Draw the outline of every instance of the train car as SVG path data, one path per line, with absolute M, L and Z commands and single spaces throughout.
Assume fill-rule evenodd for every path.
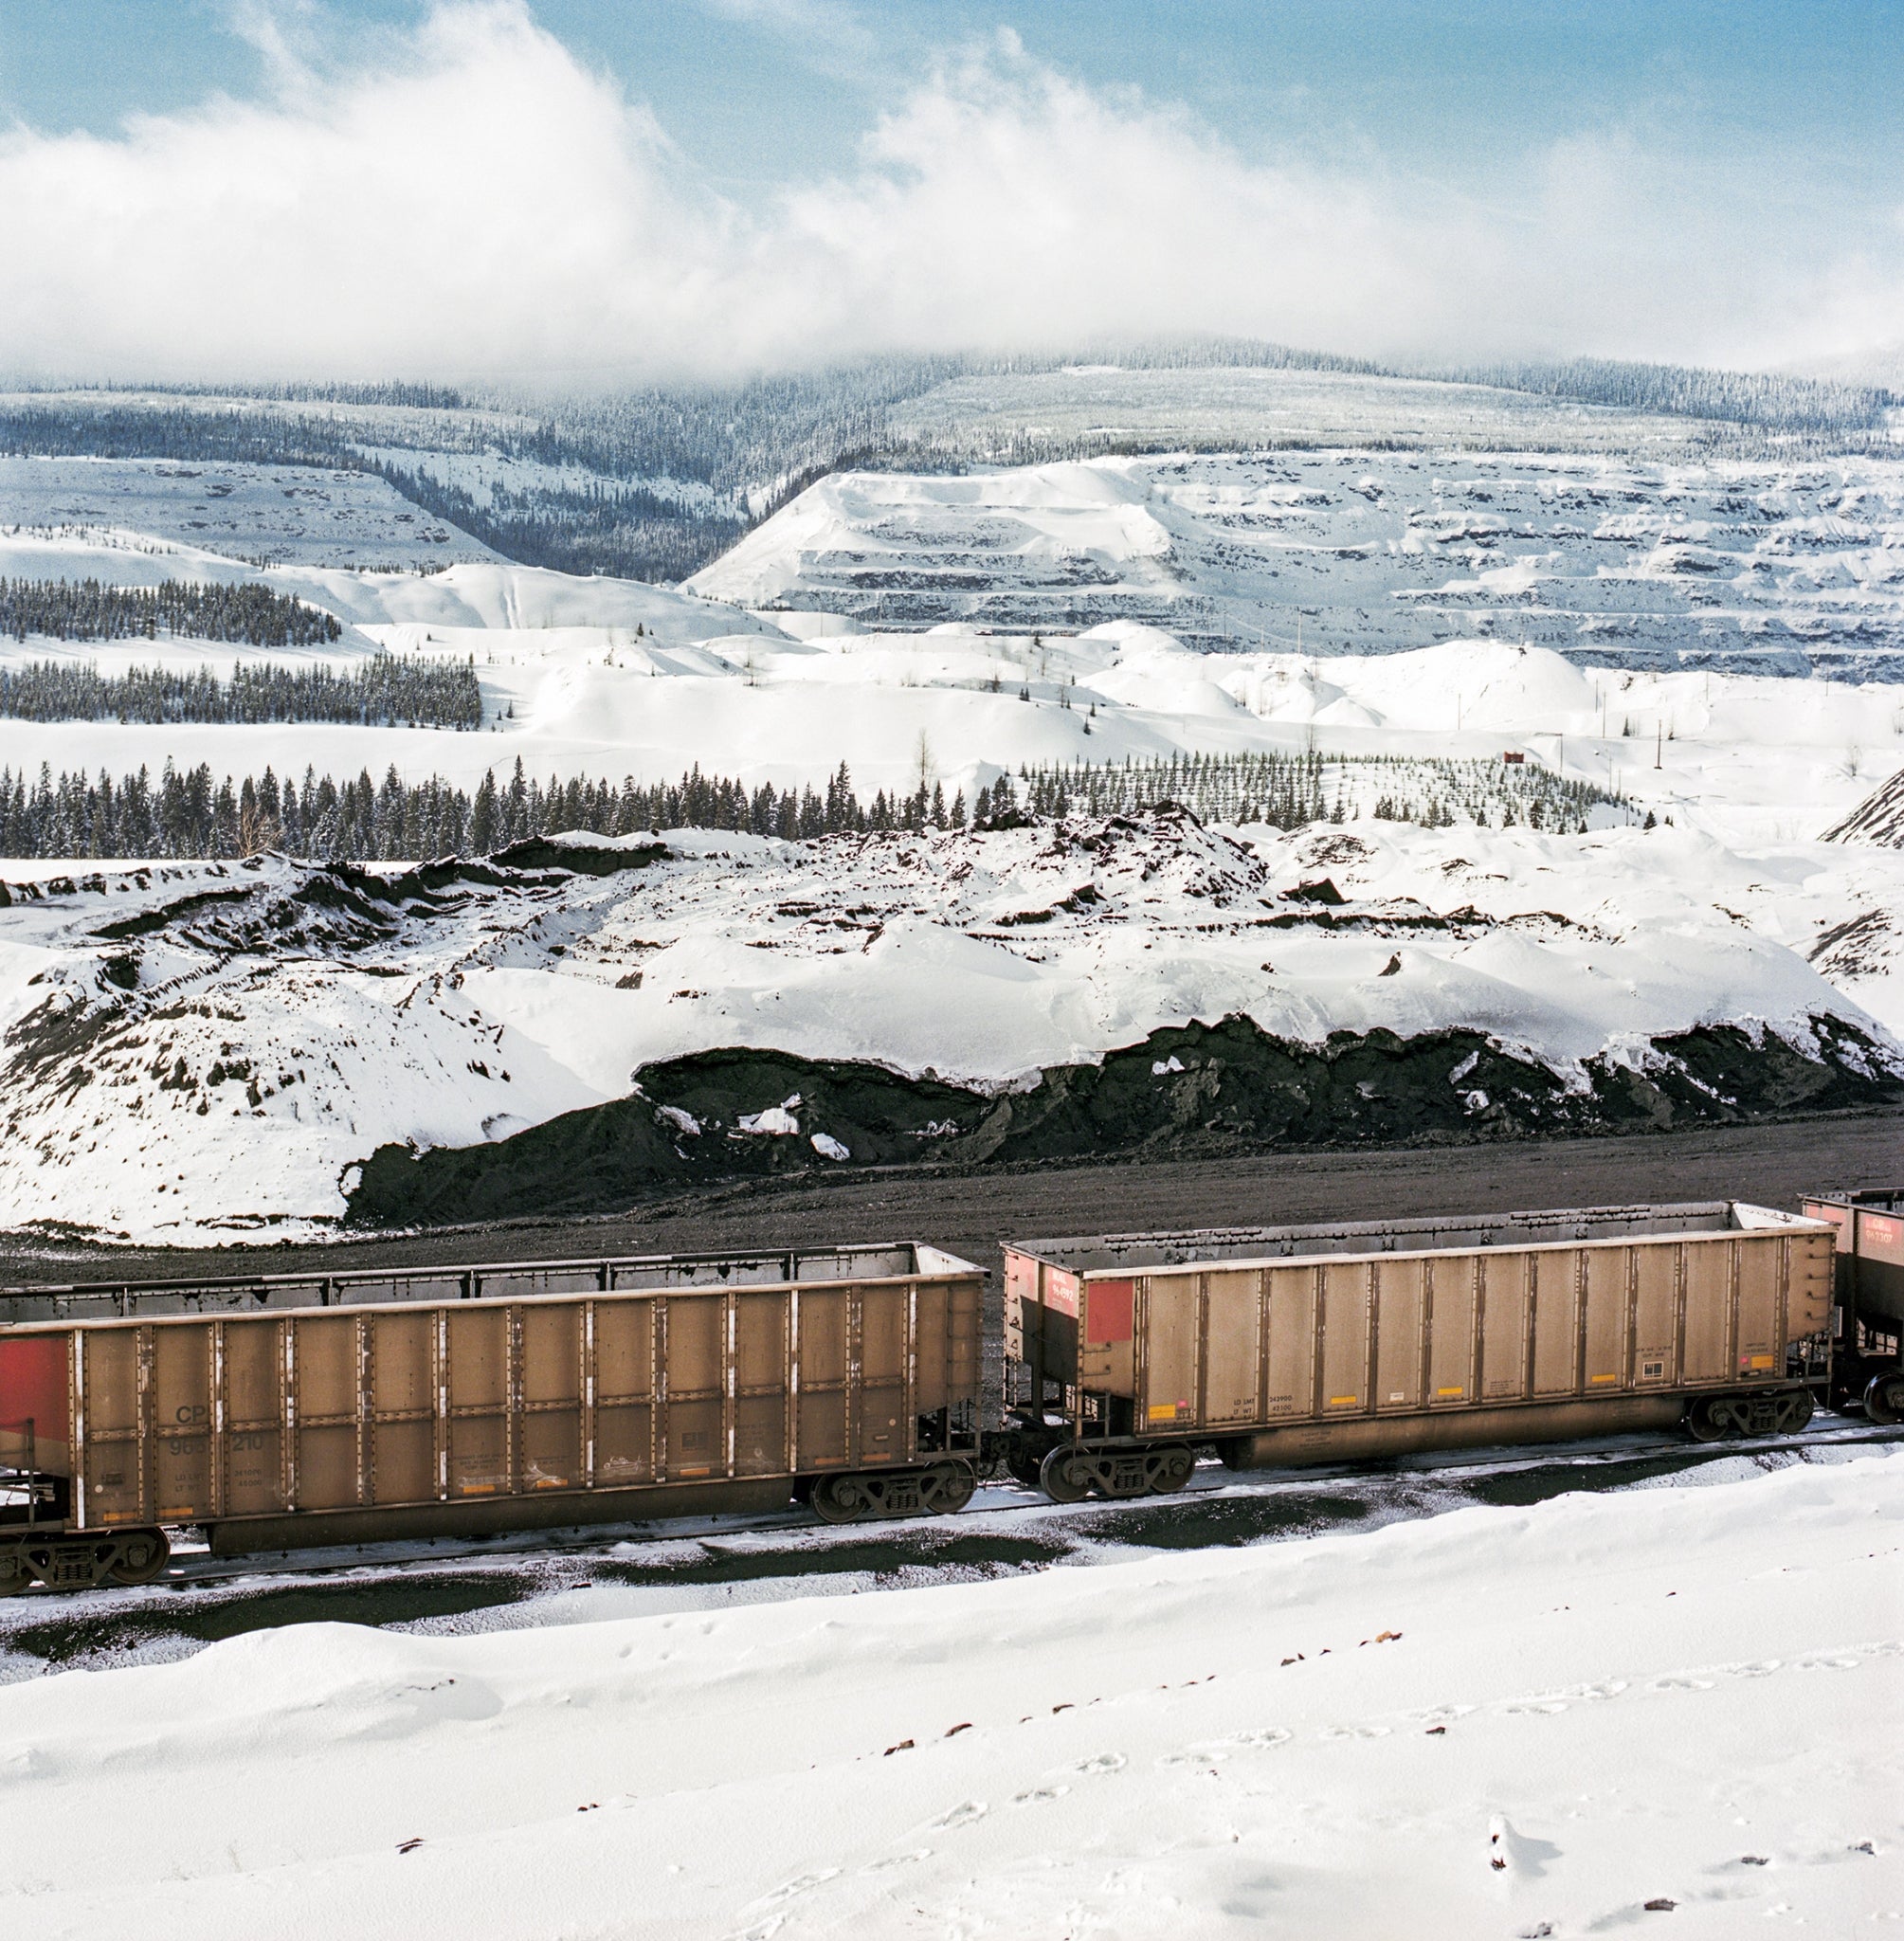
M 199 1526 L 218 1552 L 780 1508 L 798 1497 L 826 1519 L 954 1511 L 970 1498 L 978 1458 L 983 1270 L 929 1245 L 906 1244 L 725 1256 L 680 1256 L 15 1290 L 0 1298 L 0 1591 L 150 1581 L 169 1556 L 166 1526 Z
M 1904 1421 L 1904 1188 L 1813 1195 L 1801 1202 L 1804 1214 L 1831 1224 L 1836 1234 L 1834 1400 L 1860 1404 L 1872 1421 L 1890 1425 Z
M 1828 1374 L 1834 1229 L 1827 1222 L 1732 1202 L 1522 1212 L 1497 1216 L 1086 1238 L 1006 1246 L 1006 1460 L 1015 1475 L 1061 1501 L 1170 1491 L 1189 1478 L 1195 1444 L 1213 1444 L 1233 1467 L 1302 1464 L 1452 1447 L 1532 1442 L 1682 1424 L 1701 1440 L 1802 1428 Z

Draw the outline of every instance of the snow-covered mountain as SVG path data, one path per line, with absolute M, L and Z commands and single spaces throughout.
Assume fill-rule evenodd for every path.
M 1853 458 L 1807 463 L 1352 448 L 1094 460 L 948 477 L 851 471 L 820 481 L 689 583 L 697 590 L 747 607 L 813 608 L 904 626 L 958 620 L 1017 629 L 1062 629 L 1118 618 L 1156 624 L 1200 644 L 1298 646 L 1319 654 L 1383 652 L 1479 634 L 1547 646 L 1594 663 L 1904 676 L 1904 461 Z

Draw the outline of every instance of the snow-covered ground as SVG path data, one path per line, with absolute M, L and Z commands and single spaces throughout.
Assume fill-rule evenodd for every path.
M 1641 664 L 1848 668 L 1865 657 L 1895 679 L 1904 661 L 1904 460 L 1851 458 L 1807 463 L 1488 452 L 1449 450 L 1291 449 L 1259 454 L 1109 458 L 947 477 L 852 471 L 820 481 L 688 583 L 716 597 L 753 607 L 815 608 L 894 624 L 966 620 L 1023 628 L 1138 619 L 1215 644 L 1270 644 L 1330 654 L 1389 651 L 1478 633 L 1553 647 L 1572 656 Z
M 1468 1941 L 1641 1931 L 1728 1941 L 1746 1933 L 1866 1934 L 1904 1919 L 1904 1761 L 1891 1726 L 1904 1710 L 1899 1458 L 1715 1480 L 1490 1509 L 1264 1548 L 1188 1551 L 980 1584 L 629 1617 L 641 1594 L 600 1587 L 527 1607 L 527 1629 L 480 1637 L 417 1636 L 317 1624 L 248 1634 L 178 1662 L 49 1678 L 0 1690 L 0 1785 L 10 1855 L 0 1895 L 9 1932 L 254 1938 L 260 1933 L 529 1937 L 1071 1936 L 1136 1941 L 1166 1933 Z
M 494 888 L 477 884 L 355 918 L 291 863 L 100 867 L 21 890 L 1 924 L 0 1225 L 50 1222 L 160 1242 L 336 1218 L 352 1166 L 386 1141 L 467 1146 L 627 1094 L 640 1064 L 728 1044 L 859 1060 L 998 1087 L 1136 1042 L 1160 1025 L 1243 1013 L 1280 1038 L 1317 1044 L 1333 1031 L 1474 1029 L 1582 1084 L 1583 1060 L 1643 1061 L 1651 1038 L 1729 1021 L 1805 1045 L 1820 1016 L 1904 1036 L 1904 978 L 1897 977 L 1904 851 L 1812 844 L 1732 848 L 1692 826 L 1616 827 L 1583 836 L 1365 821 L 1290 834 L 1206 829 L 1168 815 L 1129 824 L 843 838 L 811 844 L 711 832 L 674 832 L 665 859 L 618 874 Z M 1330 910 L 1285 897 L 1325 876 L 1347 902 Z

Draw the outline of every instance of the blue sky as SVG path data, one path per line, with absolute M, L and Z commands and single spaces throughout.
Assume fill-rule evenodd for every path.
M 154 277 L 191 248 L 301 257 L 380 291 L 389 329 L 239 316 L 262 354 L 304 369 L 440 350 L 446 367 L 751 367 L 869 349 L 1122 330 L 1235 329 L 1387 354 L 1579 351 L 1831 365 L 1904 340 L 1904 1 L 1258 0 L 958 0 L 872 8 L 819 0 L 10 0 L 0 23 L 0 245 L 11 220 L 45 277 L 0 310 L 34 363 L 111 354 L 168 369 L 206 337 L 182 268 L 142 336 L 92 314 L 114 264 L 145 260 L 154 223 L 172 235 Z M 557 330 L 528 302 L 476 328 L 462 311 L 510 259 L 584 304 L 590 250 L 619 323 Z M 421 215 L 467 229 L 425 266 L 402 244 Z M 1158 241 L 1183 209 L 1196 218 L 1174 254 Z
M 1335 154 L 1378 150 L 1391 166 L 1485 183 L 1502 157 L 1563 132 L 1628 123 L 1667 127 L 1689 154 L 1723 160 L 1770 154 L 1879 201 L 1896 192 L 1904 136 L 1904 5 L 1873 0 L 1064 0 L 857 7 L 804 0 L 534 0 L 534 18 L 656 109 L 674 140 L 736 194 L 827 171 L 938 50 L 1012 27 L 1031 53 L 1101 87 L 1131 86 L 1186 105 L 1244 152 L 1273 153 L 1291 143 Z M 45 131 L 110 133 L 128 113 L 180 111 L 219 91 L 245 98 L 269 88 L 269 64 L 257 45 L 262 21 L 329 59 L 346 58 L 369 32 L 406 29 L 430 10 L 414 0 L 335 0 L 277 9 L 208 0 L 13 0 L 0 16 L 0 114 Z

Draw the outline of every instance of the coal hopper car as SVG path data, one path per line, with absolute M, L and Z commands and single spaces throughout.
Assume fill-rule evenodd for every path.
M 1825 1221 L 1730 1202 L 1540 1211 L 1475 1218 L 1257 1227 L 1025 1243 L 1006 1247 L 1006 1460 L 1014 1474 L 1061 1500 L 1169 1491 L 1188 1480 L 1197 1446 L 1213 1444 L 1233 1467 L 1299 1465 L 1461 1446 L 1514 1444 L 1682 1425 L 1699 1439 L 1787 1432 L 1803 1427 L 1828 1375 L 1835 1229 Z
M 1804 1214 L 1830 1224 L 1836 1234 L 1836 1315 L 1834 1322 L 1834 1399 L 1861 1405 L 1870 1420 L 1891 1425 L 1904 1421 L 1904 1188 L 1883 1188 L 1808 1196 L 1802 1204 Z
M 202 1527 L 214 1553 L 786 1507 L 796 1497 L 828 1519 L 955 1511 L 971 1497 L 979 1444 L 982 1269 L 927 1245 L 900 1244 L 724 1256 L 683 1256 L 19 1290 L 0 1297 L 0 1591 L 149 1581 L 168 1559 L 167 1525 Z

